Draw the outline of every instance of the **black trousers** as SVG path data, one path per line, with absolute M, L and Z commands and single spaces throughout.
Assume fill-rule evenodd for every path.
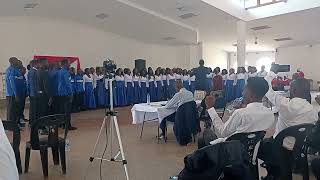
M 264 161 L 267 165 L 268 176 L 271 175 L 282 180 L 292 180 L 292 165 L 294 162 L 293 156 L 291 152 L 283 147 L 275 147 L 274 139 L 272 138 L 268 138 L 270 139 L 265 139 L 261 142 L 258 153 L 258 158 Z
M 48 106 L 49 100 L 49 96 L 44 94 L 42 94 L 35 100 L 37 101 L 36 106 L 37 104 L 37 109 L 35 109 L 39 112 L 37 112 L 38 116 L 38 118 L 49 115 L 49 104 Z
M 75 102 L 77 110 L 80 111 L 84 109 L 83 105 L 84 103 L 84 92 L 78 92 L 77 94 L 76 92 L 75 98 Z
M 164 118 L 160 124 L 160 129 L 162 130 L 162 134 L 165 135 L 166 133 L 166 127 L 167 129 L 166 123 L 167 121 L 171 122 L 175 122 L 175 114 L 177 113 L 174 113 L 168 116 L 169 117 Z
M 313 160 L 311 164 L 312 170 L 317 180 L 320 180 L 320 159 L 316 159 L 314 160 Z
M 22 119 L 24 120 L 25 118 L 24 113 L 25 105 L 26 97 L 24 96 L 22 97 L 20 97 L 19 100 L 20 100 L 19 103 L 19 113 L 18 111 L 19 116 L 19 120 Z
M 65 114 L 67 119 L 66 118 L 67 127 L 71 127 L 71 114 L 72 102 L 73 96 L 60 96 L 59 95 L 58 100 L 60 106 L 59 110 L 59 114 Z
M 14 122 L 18 122 L 19 118 L 19 108 L 20 110 L 19 104 L 14 96 L 7 96 L 6 98 L 7 114 L 7 120 L 14 121 Z
M 34 122 L 37 118 L 38 120 L 39 116 L 37 108 L 39 106 L 38 104 L 39 102 L 38 97 L 34 96 L 31 96 L 29 97 L 30 101 L 29 116 L 29 124 L 33 124 L 31 123 Z

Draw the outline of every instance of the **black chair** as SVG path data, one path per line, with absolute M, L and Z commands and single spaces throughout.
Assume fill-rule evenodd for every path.
M 313 124 L 302 124 L 300 125 L 292 126 L 285 129 L 280 132 L 276 137 L 274 141 L 274 145 L 273 154 L 281 164 L 279 168 L 281 173 L 281 177 L 274 177 L 283 180 L 292 180 L 292 172 L 293 164 L 299 160 L 299 162 L 302 163 L 303 170 L 302 168 L 303 179 L 306 180 L 309 178 L 309 171 L 307 159 L 307 153 L 308 149 L 306 145 L 306 138 L 309 134 L 314 126 Z M 285 138 L 294 138 L 294 144 L 292 150 L 287 150 L 283 145 Z M 262 165 L 263 167 L 268 169 L 272 164 L 264 163 Z
M 65 115 L 60 114 L 58 115 L 53 115 L 42 117 L 36 121 L 32 123 L 32 125 L 30 137 L 30 141 L 26 143 L 25 168 L 25 173 L 27 173 L 29 168 L 30 154 L 30 150 L 39 150 L 40 152 L 43 171 L 43 174 L 46 178 L 48 175 L 48 148 L 52 148 L 53 160 L 55 165 L 59 165 L 59 154 L 60 156 L 62 170 L 63 174 L 66 174 L 66 163 L 65 146 L 65 142 L 67 135 L 69 127 L 67 127 L 69 123 L 66 123 L 67 119 Z M 43 137 L 42 138 L 38 131 L 45 128 L 48 130 L 48 134 Z M 59 137 L 59 127 L 61 127 L 64 126 L 64 133 L 63 137 Z
M 249 160 L 249 166 L 251 170 L 253 175 L 258 179 L 259 179 L 258 162 L 255 152 L 257 144 L 262 141 L 266 133 L 266 131 L 256 131 L 258 132 L 245 133 L 241 133 L 235 134 L 228 138 L 227 141 L 231 141 L 236 140 L 240 141 L 244 146 L 248 154 Z
M 5 130 L 9 131 L 13 133 L 13 138 L 11 142 L 12 147 L 15 154 L 16 161 L 16 165 L 19 173 L 20 175 L 22 172 L 21 160 L 19 147 L 20 145 L 21 137 L 20 133 L 20 129 L 17 123 L 18 122 L 11 121 L 7 121 L 3 120 L 2 122 Z

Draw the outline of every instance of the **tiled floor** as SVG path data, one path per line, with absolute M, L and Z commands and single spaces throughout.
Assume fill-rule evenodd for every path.
M 119 111 L 118 118 L 125 152 L 128 162 L 129 175 L 132 180 L 167 180 L 169 176 L 177 174 L 183 168 L 183 158 L 188 154 L 194 151 L 196 147 L 195 145 L 184 147 L 179 146 L 174 140 L 172 131 L 169 131 L 169 142 L 157 144 L 156 137 L 157 125 L 153 123 L 146 124 L 142 140 L 139 136 L 141 125 L 131 125 L 132 120 L 131 115 L 130 108 L 122 108 L 117 110 Z M 50 155 L 49 170 L 49 179 L 60 180 L 100 180 L 99 168 L 100 161 L 89 162 L 89 158 L 94 145 L 95 140 L 104 117 L 104 110 L 96 110 L 78 113 L 73 115 L 73 124 L 79 128 L 77 131 L 73 131 L 69 133 L 69 138 L 71 146 L 71 150 L 67 154 L 67 175 L 62 175 L 60 166 L 54 166 Z M 31 153 L 31 159 L 29 173 L 21 175 L 21 180 L 39 180 L 43 179 L 39 152 L 35 151 Z M 104 162 L 102 165 L 102 175 L 103 179 L 114 180 L 124 180 L 124 173 L 122 165 L 116 163 Z M 25 143 L 29 138 L 29 132 L 27 128 L 23 131 L 21 147 L 22 161 L 24 161 L 24 153 Z M 104 135 L 99 143 L 98 154 L 101 155 L 106 139 Z M 4 111 L 0 110 L 1 117 L 5 117 Z M 301 179 L 301 177 L 295 177 L 296 180 Z M 114 147 L 118 144 L 114 142 Z

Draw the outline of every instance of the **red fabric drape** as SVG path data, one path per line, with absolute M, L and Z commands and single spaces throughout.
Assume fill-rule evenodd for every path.
M 77 69 L 80 69 L 80 61 L 78 57 L 71 57 L 55 56 L 40 56 L 36 55 L 35 54 L 34 59 L 46 58 L 47 59 L 49 64 L 54 62 L 61 61 L 65 59 L 69 59 L 68 60 L 70 64 L 75 63 L 77 63 Z

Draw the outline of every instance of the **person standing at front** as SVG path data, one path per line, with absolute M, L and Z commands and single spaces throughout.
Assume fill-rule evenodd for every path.
M 62 64 L 62 68 L 59 71 L 58 78 L 59 76 L 58 87 L 58 92 L 60 108 L 60 112 L 61 114 L 65 114 L 67 119 L 66 123 L 69 130 L 76 130 L 77 128 L 71 126 L 71 110 L 73 94 L 72 93 L 72 85 L 70 79 L 69 67 L 69 63 L 67 59 L 64 59 L 61 64 Z

